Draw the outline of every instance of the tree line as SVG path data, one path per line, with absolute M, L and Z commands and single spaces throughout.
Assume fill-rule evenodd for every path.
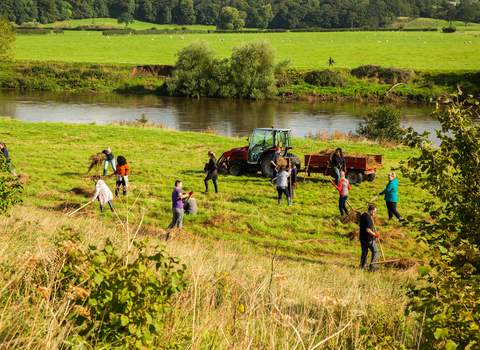
M 7 17 L 9 21 L 19 24 L 27 22 L 38 22 L 44 24 L 71 19 L 100 18 L 110 17 L 118 19 L 119 23 L 131 23 L 135 20 L 166 24 L 193 25 L 191 24 L 215 25 L 220 29 L 238 29 L 243 27 L 256 28 L 280 28 L 287 29 L 320 27 L 325 28 L 375 28 L 388 25 L 398 16 L 420 17 L 444 19 L 449 21 L 460 20 L 466 22 L 480 22 L 480 3 L 476 0 L 463 0 L 456 6 L 445 0 L 268 0 L 0 0 L 0 13 Z

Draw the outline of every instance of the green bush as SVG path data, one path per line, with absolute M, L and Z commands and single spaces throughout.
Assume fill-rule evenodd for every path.
M 40 35 L 51 34 L 51 29 L 17 29 L 16 32 L 17 34 L 22 35 Z
M 381 66 L 371 65 L 366 65 L 355 68 L 351 71 L 351 75 L 361 79 L 364 78 L 377 79 L 381 83 L 393 84 L 398 83 L 405 83 L 409 82 L 413 79 L 414 73 L 411 69 L 404 69 L 392 67 L 388 68 L 382 68 Z
M 393 105 L 385 106 L 374 108 L 364 119 L 364 123 L 360 123 L 357 130 L 358 134 L 372 140 L 379 141 L 389 141 L 400 142 L 407 131 L 407 130 L 400 125 L 401 120 L 400 111 Z
M 20 196 L 23 190 L 23 183 L 19 181 L 17 177 L 8 173 L 8 176 L 4 176 L 0 177 L 0 215 L 7 215 L 12 207 L 17 204 L 23 202 Z M 0 158 L 0 172 L 6 173 L 12 170 L 14 166 L 6 164 L 10 162 L 2 156 Z
M 173 96 L 216 97 L 231 98 L 262 99 L 273 98 L 276 93 L 276 82 L 274 76 L 274 50 L 266 40 L 255 41 L 241 44 L 234 48 L 230 59 L 220 59 L 216 58 L 214 50 L 210 49 L 207 42 L 197 40 L 177 53 L 177 63 L 171 77 L 166 78 L 166 84 L 169 94 Z
M 318 70 L 312 71 L 305 73 L 304 80 L 308 83 L 312 85 L 318 86 L 337 87 L 343 87 L 348 83 L 348 79 L 338 72 L 327 69 L 324 70 Z
M 59 28 L 55 28 L 53 31 L 54 34 L 64 34 L 64 33 L 63 29 Z
M 452 33 L 456 32 L 456 27 L 443 27 L 442 30 L 442 32 L 447 33 Z
M 66 311 L 68 320 L 76 325 L 76 333 L 81 337 L 81 341 L 91 345 L 98 344 L 113 344 L 125 349 L 147 348 L 156 337 L 160 337 L 165 324 L 165 318 L 169 310 L 171 296 L 186 289 L 187 281 L 185 276 L 186 266 L 179 263 L 178 259 L 169 256 L 162 245 L 149 246 L 147 251 L 148 238 L 142 242 L 133 242 L 136 251 L 122 255 L 108 239 L 103 249 L 99 250 L 91 245 L 86 253 L 78 247 L 78 243 L 68 240 L 58 243 L 59 255 L 63 266 L 58 276 L 60 282 L 57 290 L 53 295 L 61 300 L 66 297 L 72 301 Z
M 439 349 L 478 349 L 480 345 L 480 251 L 479 247 L 480 241 L 479 231 L 480 213 L 478 206 L 480 199 L 480 179 L 479 175 L 480 153 L 480 127 L 471 120 L 472 110 L 457 102 L 458 94 L 438 101 L 432 116 L 440 122 L 442 128 L 436 133 L 441 142 L 439 147 L 431 147 L 427 131 L 422 135 L 413 132 L 406 136 L 411 147 L 422 146 L 417 158 L 413 157 L 401 163 L 402 173 L 435 200 L 423 200 L 423 210 L 431 216 L 428 220 L 415 220 L 407 217 L 420 231 L 417 238 L 427 249 L 424 259 L 429 263 L 418 268 L 419 275 L 417 283 L 410 285 L 410 300 L 405 313 L 415 312 L 423 329 L 423 336 L 416 348 L 428 350 Z M 467 95 L 467 102 L 477 108 L 480 102 Z

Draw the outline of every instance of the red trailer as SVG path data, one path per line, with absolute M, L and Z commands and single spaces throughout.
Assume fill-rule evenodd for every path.
M 360 184 L 364 178 L 369 181 L 374 181 L 377 169 L 382 166 L 382 155 L 371 155 L 363 154 L 356 156 L 344 156 L 347 170 L 346 176 L 351 184 Z M 334 176 L 334 170 L 328 161 L 330 160 L 330 155 L 312 154 L 307 154 L 305 157 L 305 162 L 304 164 L 306 168 L 299 171 L 308 172 L 308 176 L 311 176 L 311 173 L 320 173 Z

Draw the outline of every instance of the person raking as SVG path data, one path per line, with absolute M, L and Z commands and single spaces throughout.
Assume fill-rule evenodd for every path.
M 365 269 L 367 268 L 367 263 L 368 253 L 369 249 L 372 253 L 369 271 L 375 271 L 380 269 L 374 265 L 378 258 L 378 249 L 375 242 L 375 238 L 380 236 L 373 231 L 373 221 L 372 217 L 376 214 L 377 209 L 375 205 L 369 204 L 367 212 L 361 215 L 360 222 L 360 236 L 361 248 L 362 252 L 361 257 L 360 268 Z
M 130 173 L 130 169 L 124 156 L 118 156 L 117 159 L 117 166 L 115 171 L 112 175 L 116 174 L 116 178 L 115 197 L 119 197 L 119 192 L 120 186 L 122 186 L 123 192 L 123 196 L 127 196 L 127 189 L 129 186 L 128 174 Z
M 104 167 L 103 176 L 106 176 L 106 174 L 108 167 L 109 162 L 112 166 L 113 171 L 116 172 L 115 157 L 112 152 L 109 146 L 106 149 L 101 152 L 106 155 L 106 157 L 104 163 Z
M 206 165 L 205 169 L 208 173 L 204 181 L 206 189 L 206 190 L 202 193 L 207 194 L 209 193 L 208 182 L 210 180 L 212 180 L 215 189 L 215 193 L 218 193 L 218 189 L 217 182 L 218 176 L 217 167 L 218 169 L 217 161 L 215 155 L 213 151 L 209 151 L 208 153 L 209 159 L 209 163 L 207 164 Z
M 91 198 L 91 202 L 95 201 L 95 199 L 98 199 L 100 206 L 101 213 L 104 213 L 105 208 L 104 207 L 105 203 L 108 203 L 112 212 L 114 212 L 114 207 L 112 202 L 113 196 L 112 192 L 102 179 L 101 181 L 100 175 L 94 175 L 92 178 L 93 182 L 95 182 L 95 192 L 92 199 Z

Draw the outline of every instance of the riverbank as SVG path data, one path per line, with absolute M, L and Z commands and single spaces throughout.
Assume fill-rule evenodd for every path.
M 27 173 L 30 181 L 25 186 L 24 203 L 14 208 L 11 217 L 0 219 L 5 228 L 0 235 L 4 243 L 0 261 L 4 277 L 0 282 L 5 319 L 0 326 L 1 342 L 6 346 L 16 340 L 16 348 L 46 348 L 53 332 L 57 339 L 78 343 L 80 339 L 68 335 L 54 313 L 65 300 L 45 297 L 40 292 L 44 282 L 30 279 L 29 274 L 9 288 L 3 287 L 34 256 L 37 265 L 29 266 L 30 271 L 49 270 L 49 284 L 57 281 L 54 263 L 55 244 L 67 236 L 81 241 L 79 248 L 87 250 L 89 245 L 102 246 L 108 237 L 123 252 L 127 243 L 124 229 L 130 229 L 131 238 L 142 221 L 137 239 L 166 237 L 163 229 L 171 220 L 171 193 L 175 179 L 183 180 L 183 192 L 194 190 L 199 214 L 185 217 L 183 230 L 176 231 L 166 243 L 168 252 L 181 258 L 187 266 L 190 283 L 187 290 L 175 296 L 163 331 L 164 337 L 153 340 L 160 347 L 167 340 L 185 347 L 201 348 L 213 345 L 220 349 L 237 347 L 265 348 L 272 344 L 281 344 L 292 349 L 300 340 L 307 346 L 313 346 L 346 326 L 340 334 L 325 343 L 330 348 L 371 347 L 388 336 L 391 344 L 411 346 L 418 339 L 420 328 L 413 315 L 404 316 L 403 309 L 408 300 L 405 295 L 407 286 L 416 276 L 415 260 L 399 269 L 387 268 L 386 272 L 370 274 L 357 269 L 360 249 L 358 240 L 349 240 L 359 230 L 356 224 L 339 221 L 338 194 L 327 179 L 320 175 L 299 181 L 291 207 L 277 205 L 276 190 L 260 174 L 235 177 L 224 173 L 219 176 L 219 194 L 203 195 L 203 170 L 207 151 L 213 150 L 219 157 L 223 151 L 245 145 L 245 139 L 230 138 L 204 133 L 181 132 L 173 130 L 116 125 L 83 125 L 64 123 L 29 123 L 0 118 L 0 125 L 17 173 Z M 109 212 L 101 216 L 96 202 L 70 218 L 67 214 L 88 201 L 93 191 L 93 183 L 87 179 L 88 156 L 110 146 L 115 156 L 124 155 L 132 171 L 128 196 L 113 200 L 118 216 Z M 346 151 L 384 155 L 384 164 L 374 181 L 351 187 L 349 202 L 361 210 L 386 184 L 386 175 L 402 161 L 418 153 L 405 147 L 383 148 L 373 143 L 336 141 L 323 142 L 294 138 L 295 153 L 303 160 L 303 155 L 319 149 L 341 147 Z M 380 208 L 374 222 L 381 234 L 383 250 L 387 258 L 412 256 L 422 249 L 414 240 L 415 228 L 386 220 L 384 200 L 376 200 Z M 404 217 L 424 218 L 420 205 L 428 195 L 410 183 L 398 172 L 400 201 L 398 209 Z M 32 335 L 28 337 L 9 337 L 19 333 Z M 112 189 L 115 181 L 110 178 L 105 180 Z M 38 313 L 49 316 L 37 318 Z
M 466 94 L 478 95 L 480 91 L 480 72 L 473 70 L 454 71 L 450 70 L 411 70 L 405 69 L 396 71 L 408 72 L 403 76 L 395 73 L 395 69 L 375 66 L 366 66 L 355 69 L 337 68 L 310 71 L 306 69 L 292 68 L 277 76 L 277 98 L 283 100 L 326 101 L 358 101 L 375 102 L 379 101 L 398 102 L 428 102 L 440 95 L 455 92 L 458 86 Z M 141 94 L 155 94 L 161 96 L 168 96 L 168 92 L 164 84 L 165 76 L 155 74 L 157 70 L 167 75 L 171 66 L 139 66 L 132 64 L 111 64 L 47 61 L 15 61 L 12 65 L 0 64 L 0 88 L 30 90 L 59 91 L 98 93 Z M 317 75 L 310 79 L 312 75 Z

